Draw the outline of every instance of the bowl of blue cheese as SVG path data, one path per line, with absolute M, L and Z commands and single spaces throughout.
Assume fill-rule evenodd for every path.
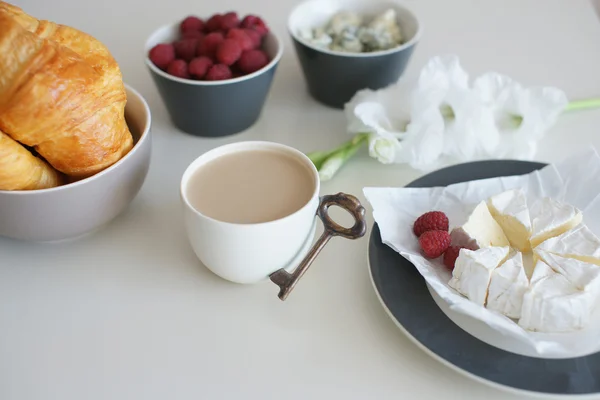
M 380 89 L 397 81 L 404 71 L 421 36 L 421 26 L 415 14 L 403 5 L 394 1 L 376 0 L 308 0 L 297 5 L 292 11 L 288 20 L 288 28 L 310 95 L 322 104 L 336 108 L 342 108 L 354 95 L 357 91 L 368 88 L 374 90 Z

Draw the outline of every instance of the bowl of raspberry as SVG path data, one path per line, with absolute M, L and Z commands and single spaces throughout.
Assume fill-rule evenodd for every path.
M 403 73 L 421 36 L 421 25 L 416 15 L 405 6 L 394 0 L 305 0 L 294 7 L 288 18 L 288 28 L 310 95 L 322 104 L 335 108 L 342 108 L 359 91 L 363 89 L 377 90 L 396 82 Z
M 220 137 L 235 134 L 250 128 L 259 118 L 271 86 L 283 49 L 281 41 L 269 28 L 261 17 L 254 15 L 239 16 L 236 12 L 214 14 L 205 19 L 191 15 L 179 21 L 159 28 L 150 35 L 145 46 L 146 64 L 174 125 L 183 132 L 201 137 Z

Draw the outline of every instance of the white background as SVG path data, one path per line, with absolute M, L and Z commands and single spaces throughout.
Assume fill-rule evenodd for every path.
M 367 237 L 355 242 L 333 239 L 285 304 L 276 299 L 277 288 L 268 282 L 250 287 L 230 284 L 212 275 L 196 260 L 187 243 L 181 221 L 177 184 L 186 166 L 200 154 L 221 144 L 254 139 L 278 141 L 305 151 L 334 147 L 347 138 L 343 113 L 317 104 L 309 97 L 285 27 L 293 0 L 221 0 L 217 3 L 194 0 L 151 1 L 147 0 L 19 0 L 15 2 L 36 17 L 70 25 L 92 34 L 107 45 L 121 65 L 125 81 L 144 94 L 153 112 L 154 149 L 151 169 L 142 191 L 126 212 L 99 233 L 74 242 L 57 245 L 30 244 L 0 239 L 0 400 L 193 399 L 297 399 L 320 398 L 351 399 L 520 399 L 470 380 L 431 359 L 405 338 L 383 311 L 370 284 L 367 269 Z M 260 122 L 246 132 L 223 139 L 194 138 L 174 130 L 143 62 L 143 43 L 154 28 L 193 13 L 201 15 L 230 10 L 259 13 L 284 40 L 286 49 Z M 493 1 L 463 0 L 406 0 L 424 23 L 424 34 L 404 77 L 411 80 L 429 57 L 445 53 L 457 53 L 472 76 L 491 69 L 505 73 L 528 85 L 555 85 L 565 90 L 572 99 L 600 96 L 600 24 L 589 0 L 515 0 Z M 593 144 L 600 148 L 600 109 L 564 115 L 541 144 L 537 159 L 551 162 Z M 383 166 L 362 153 L 322 187 L 323 194 L 343 191 L 361 196 L 363 186 L 404 185 L 421 174 L 404 166 Z

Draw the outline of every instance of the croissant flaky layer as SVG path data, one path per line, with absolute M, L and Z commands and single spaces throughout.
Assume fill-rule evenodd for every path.
M 124 116 L 126 94 L 119 67 L 104 45 L 92 37 L 75 29 L 45 21 L 40 21 L 26 14 L 19 8 L 0 1 L 0 96 L 0 129 L 14 141 L 0 140 L 0 157 L 7 157 L 21 144 L 31 147 L 55 169 L 67 175 L 78 178 L 92 175 L 115 163 L 132 148 L 133 141 Z M 29 163 L 31 170 L 38 168 L 40 159 L 31 154 L 31 158 L 23 158 L 22 163 Z M 0 159 L 0 168 L 13 168 L 4 161 Z M 6 174 L 0 173 L 0 188 L 8 186 L 1 181 Z
M 51 188 L 59 185 L 63 182 L 58 172 L 44 161 L 35 156 L 20 144 L 15 141 L 7 135 L 0 131 L 0 190 L 29 190 Z

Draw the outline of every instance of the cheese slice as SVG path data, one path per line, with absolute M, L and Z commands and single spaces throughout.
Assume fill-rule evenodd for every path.
M 509 247 L 487 247 L 476 250 L 461 249 L 453 270 L 452 277 L 448 285 L 475 303 L 484 306 L 488 296 L 488 289 L 492 273 L 495 268 L 504 262 L 509 253 Z
M 481 201 L 475 208 L 468 218 L 465 224 L 452 230 L 451 235 L 452 245 L 469 249 L 474 250 L 486 247 L 495 246 L 502 247 L 509 246 L 509 242 L 501 227 L 492 216 L 485 201 Z
M 520 189 L 515 189 L 502 192 L 489 198 L 487 202 L 488 207 L 491 214 L 498 223 L 509 241 L 511 246 L 523 252 L 528 252 L 531 248 L 529 241 L 532 230 L 530 216 L 525 193 Z
M 598 293 L 600 293 L 600 266 L 592 264 L 579 260 L 543 251 L 544 250 L 537 250 L 538 258 L 553 269 L 556 272 L 562 275 L 579 290 L 584 291 L 590 291 L 594 297 L 598 297 Z
M 523 304 L 518 324 L 526 330 L 551 333 L 567 332 L 582 329 L 587 326 L 590 320 L 594 304 L 594 297 L 591 291 L 580 290 L 563 275 L 555 271 L 543 261 L 538 260 L 533 272 L 530 285 L 523 297 Z
M 568 258 L 572 258 L 589 263 L 600 265 L 600 240 L 583 222 L 574 228 L 565 232 L 558 236 L 549 239 L 543 242 L 536 248 L 536 252 L 543 251 L 559 255 Z
M 531 247 L 535 248 L 541 243 L 553 237 L 558 236 L 578 225 L 582 220 L 582 214 L 580 210 L 570 205 L 561 203 L 550 198 L 546 197 L 538 201 L 532 208 L 531 213 L 533 217 L 532 222 L 532 234 L 530 239 Z
M 523 297 L 529 286 L 529 280 L 526 275 L 522 254 L 523 253 L 513 250 L 506 261 L 492 271 L 488 292 L 486 308 L 499 312 L 510 318 L 516 319 L 520 318 L 523 300 Z

